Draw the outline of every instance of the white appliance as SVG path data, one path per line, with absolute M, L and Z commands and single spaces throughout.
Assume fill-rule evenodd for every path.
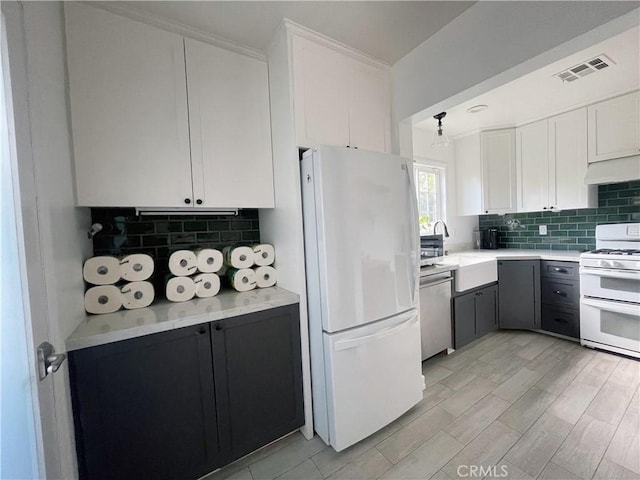
M 301 164 L 301 173 L 311 357 L 314 421 L 317 435 L 339 452 L 372 434 L 399 417 L 422 399 L 421 348 L 417 304 L 419 277 L 418 219 L 411 161 L 400 157 L 342 147 L 321 146 L 305 152 Z
M 580 258 L 580 330 L 581 344 L 640 358 L 640 223 L 629 223 L 625 224 L 601 225 L 596 227 L 596 250 L 582 254 Z

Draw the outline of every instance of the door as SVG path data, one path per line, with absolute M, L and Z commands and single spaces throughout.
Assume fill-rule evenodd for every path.
M 492 286 L 483 289 L 475 294 L 476 328 L 477 337 L 480 337 L 488 333 L 497 329 L 497 286 Z
M 515 329 L 540 329 L 540 260 L 511 260 L 511 261 L 498 261 L 498 276 L 499 324 L 500 328 Z
M 68 2 L 65 6 L 70 102 L 78 206 L 178 207 L 192 204 L 192 192 L 183 37 L 86 5 Z
M 626 350 L 629 352 L 622 352 L 636 357 L 640 357 L 640 307 L 636 304 L 589 298 L 582 298 L 580 308 L 580 339 Z
M 546 119 L 516 129 L 516 146 L 518 197 L 517 209 L 519 212 L 540 211 L 548 208 L 548 184 L 549 180 L 548 157 L 548 133 L 547 129 L 548 123 Z
M 210 333 L 208 323 L 70 352 L 70 368 L 79 472 L 82 479 L 192 479 L 199 478 L 220 466 Z
M 481 144 L 483 171 L 483 192 L 485 213 L 496 214 L 516 212 L 516 169 L 515 146 L 515 129 L 481 132 Z
M 50 374 L 40 381 L 37 374 L 36 351 L 39 344 L 50 339 L 45 281 L 42 265 L 33 159 L 28 104 L 26 57 L 23 6 L 16 2 L 2 2 L 0 90 L 0 142 L 1 146 L 0 185 L 0 403 L 0 478 L 62 478 L 57 430 L 53 380 Z
M 303 163 L 311 161 L 313 170 L 308 179 L 303 178 L 304 209 L 314 209 L 315 225 L 305 225 L 305 237 L 314 236 L 309 229 L 315 228 L 315 246 L 318 250 L 320 289 L 324 331 L 333 332 L 385 318 L 415 308 L 417 302 L 418 262 L 417 250 L 418 238 L 417 220 L 416 203 L 411 162 L 401 157 L 340 147 L 321 146 L 313 153 L 312 158 L 304 158 Z M 314 194 L 306 187 L 314 187 Z M 315 199 L 315 208 L 311 203 Z
M 213 360 L 222 455 L 224 463 L 229 463 L 295 430 L 304 424 L 304 413 L 302 401 L 302 376 L 298 305 L 295 304 L 212 323 Z
M 455 343 L 454 347 L 458 349 L 474 340 L 476 336 L 475 292 L 471 292 L 454 298 L 454 329 Z
M 407 411 L 422 399 L 420 332 L 417 310 L 412 310 L 389 319 L 335 334 L 324 334 L 325 367 L 326 374 L 329 416 L 329 442 L 336 451 L 341 451 L 379 430 Z
M 550 207 L 557 210 L 577 208 L 597 207 L 597 187 L 592 185 L 585 185 L 584 180 L 588 166 L 587 151 L 587 108 L 582 108 L 549 118 L 549 199 Z
M 215 208 L 273 208 L 274 202 L 268 76 L 266 62 L 190 39 L 184 39 L 188 93 L 190 138 L 194 188 L 195 206 Z
M 311 147 L 321 144 L 346 146 L 350 144 L 349 135 L 349 93 L 347 59 L 339 52 L 296 35 L 293 38 L 293 59 L 295 122 L 297 145 L 301 147 Z
M 420 282 L 420 320 L 422 361 L 448 348 L 453 348 L 452 335 L 451 300 L 452 278 L 439 279 L 427 276 L 422 278 Z

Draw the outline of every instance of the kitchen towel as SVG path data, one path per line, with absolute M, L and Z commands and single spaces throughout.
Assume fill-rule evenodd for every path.
M 254 271 L 250 268 L 238 269 L 234 268 L 230 268 L 227 273 L 228 278 L 232 287 L 239 292 L 243 292 L 251 290 L 256 287 L 256 276 Z
M 254 254 L 254 261 L 256 265 L 261 266 L 268 266 L 273 264 L 275 260 L 275 250 L 273 246 L 269 244 L 257 244 L 252 246 Z
M 196 273 L 197 267 L 197 258 L 194 252 L 187 250 L 178 250 L 173 252 L 169 258 L 169 269 L 172 274 L 178 276 L 188 276 Z
M 223 257 L 222 253 L 218 250 L 214 249 L 201 249 L 196 252 L 197 262 L 197 267 L 200 272 L 205 273 L 215 273 L 219 271 L 223 264 Z
M 254 263 L 254 255 L 252 247 L 242 246 L 234 247 L 228 246 L 223 249 L 224 260 L 227 265 L 239 269 L 250 268 Z
M 123 285 L 120 290 L 122 295 L 122 303 L 125 309 L 137 309 L 147 307 L 153 302 L 155 294 L 153 285 L 149 282 L 145 281 L 135 281 Z
M 261 266 L 254 269 L 256 277 L 256 283 L 258 288 L 266 288 L 271 287 L 275 285 L 277 280 L 277 276 L 275 268 L 270 266 Z
M 216 295 L 220 290 L 220 278 L 214 273 L 204 273 L 193 276 L 193 280 L 196 286 L 196 291 L 195 293 L 197 297 L 202 298 L 212 297 Z
M 116 257 L 110 256 L 97 256 L 87 259 L 83 266 L 83 277 L 86 282 L 95 285 L 108 285 L 116 283 L 120 280 L 120 262 Z
M 131 282 L 143 281 L 150 278 L 154 271 L 154 261 L 152 257 L 146 254 L 130 254 L 120 259 L 120 275 L 122 279 Z
M 184 276 L 180 277 L 173 277 L 169 279 L 166 285 L 166 299 L 173 302 L 181 302 L 190 300 L 194 297 L 196 290 L 196 286 L 192 278 Z
M 121 308 L 122 304 L 121 293 L 118 287 L 111 285 L 99 285 L 101 286 L 90 287 L 85 293 L 84 302 L 86 311 L 91 314 L 103 314 L 115 312 Z

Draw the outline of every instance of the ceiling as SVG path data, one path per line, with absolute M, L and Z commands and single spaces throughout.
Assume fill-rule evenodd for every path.
M 621 93 L 640 88 L 640 27 L 635 27 L 609 39 L 549 65 L 495 89 L 447 110 L 447 115 L 443 122 L 445 133 L 452 137 L 466 134 L 481 129 L 517 126 L 589 104 Z M 572 82 L 564 84 L 555 74 L 602 54 L 607 55 L 615 64 Z M 429 119 L 415 124 L 414 126 L 434 133 L 437 123 L 435 119 Z M 481 104 L 489 105 L 487 109 L 480 113 L 471 114 L 466 112 L 469 107 Z
M 126 1 L 109 3 L 190 27 L 215 36 L 261 51 L 265 51 L 282 19 L 286 18 L 352 47 L 387 64 L 392 65 L 467 9 L 475 2 L 463 1 Z

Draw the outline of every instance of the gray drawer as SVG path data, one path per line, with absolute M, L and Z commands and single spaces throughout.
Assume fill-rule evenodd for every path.
M 543 330 L 560 334 L 575 338 L 579 338 L 580 334 L 580 326 L 579 309 L 570 309 L 555 307 L 543 304 L 541 313 L 542 315 L 541 325 Z
M 580 292 L 579 287 L 576 283 L 569 281 L 565 281 L 547 278 L 543 278 L 541 282 L 541 295 L 543 304 L 548 304 L 570 308 L 579 308 L 579 300 Z
M 548 277 L 570 279 L 579 280 L 579 265 L 577 262 L 557 261 L 541 260 L 541 276 Z

